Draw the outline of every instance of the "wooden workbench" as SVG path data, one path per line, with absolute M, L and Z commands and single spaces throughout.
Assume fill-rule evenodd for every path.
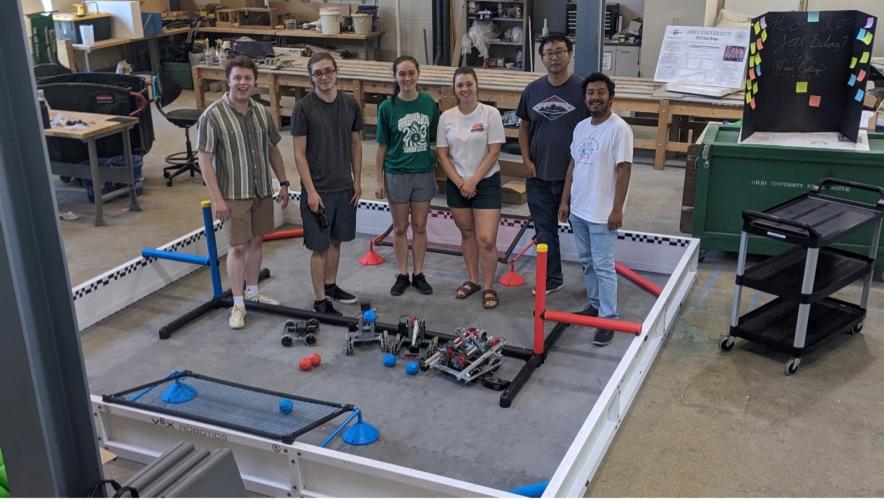
M 365 34 L 348 33 L 326 34 L 313 30 L 296 29 L 278 30 L 270 28 L 248 27 L 199 27 L 197 34 L 221 34 L 267 36 L 276 37 L 277 45 L 284 46 L 291 39 L 295 39 L 330 42 L 361 43 L 363 50 L 363 59 L 372 60 L 376 54 L 376 50 L 380 50 L 381 37 L 386 33 L 382 31 Z M 373 52 L 372 42 L 377 44 Z
M 149 54 L 152 72 L 159 72 L 160 63 L 159 59 L 158 40 L 165 37 L 188 33 L 189 27 L 164 30 L 162 35 L 147 36 L 139 38 L 112 38 L 98 41 L 91 45 L 69 43 L 65 45 L 69 48 L 68 58 L 71 69 L 76 71 L 77 67 L 74 63 L 75 60 L 74 53 L 80 52 L 84 53 L 85 68 L 86 72 L 91 71 L 90 56 L 92 52 L 103 49 L 143 42 L 149 42 Z
M 635 139 L 635 148 L 655 150 L 655 168 L 662 169 L 668 152 L 686 152 L 690 143 L 681 141 L 677 135 L 678 128 L 689 116 L 717 120 L 736 120 L 742 117 L 743 104 L 741 92 L 719 99 L 665 92 L 662 84 L 640 78 L 614 77 L 616 88 L 614 110 L 620 112 L 648 113 L 657 114 L 655 139 Z M 393 70 L 390 62 L 350 60 L 338 60 L 337 84 L 341 90 L 351 92 L 363 107 L 366 93 L 389 95 L 394 91 Z M 524 87 L 545 74 L 517 71 L 477 69 L 481 101 L 492 103 L 501 109 L 516 109 Z M 312 84 L 306 68 L 307 58 L 293 58 L 293 67 L 286 69 L 272 69 L 262 68 L 259 73 L 258 87 L 269 90 L 272 114 L 278 126 L 281 122 L 282 111 L 279 102 L 282 88 L 312 89 Z M 438 99 L 452 99 L 451 85 L 454 67 L 425 65 L 421 67 L 420 89 Z M 197 108 L 206 106 L 204 93 L 207 82 L 225 80 L 223 68 L 215 66 L 198 65 L 192 68 Z

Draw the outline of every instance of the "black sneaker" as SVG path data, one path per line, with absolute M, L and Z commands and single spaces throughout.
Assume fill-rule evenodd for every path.
M 547 283 L 546 291 L 546 295 L 549 295 L 558 291 L 565 287 L 562 281 L 561 283 Z M 532 288 L 531 294 L 536 296 L 536 288 Z
M 609 345 L 612 341 L 614 336 L 614 331 L 607 329 L 597 329 L 593 342 L 594 345 L 601 346 Z
M 587 305 L 583 310 L 575 313 L 575 314 L 587 316 L 596 317 L 598 316 L 598 310 L 594 307 L 590 305 Z
M 411 285 L 417 288 L 418 292 L 424 295 L 428 295 L 433 293 L 433 289 L 426 279 L 423 273 L 418 274 L 413 274 Z
M 329 298 L 337 301 L 343 304 L 354 304 L 359 300 L 356 296 L 342 289 L 335 284 L 337 283 L 325 284 L 325 295 Z
M 405 290 L 411 283 L 407 274 L 397 274 L 395 284 L 391 287 L 390 294 L 394 296 L 399 296 L 403 294 Z
M 337 311 L 333 306 L 332 301 L 327 298 L 321 301 L 315 301 L 313 308 L 315 312 L 326 314 L 339 316 L 343 316 L 341 312 Z

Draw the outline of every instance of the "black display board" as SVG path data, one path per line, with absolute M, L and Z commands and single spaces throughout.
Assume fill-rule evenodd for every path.
M 777 132 L 826 132 L 837 131 L 856 143 L 878 18 L 861 12 L 852 11 L 769 12 L 752 20 L 741 141 L 758 131 Z

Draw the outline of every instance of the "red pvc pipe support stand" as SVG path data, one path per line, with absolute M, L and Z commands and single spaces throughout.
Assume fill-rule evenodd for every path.
M 637 323 L 619 320 L 594 317 L 564 312 L 548 310 L 542 314 L 543 319 L 556 322 L 611 330 L 638 335 L 642 332 L 642 325 Z
M 533 351 L 535 355 L 543 355 L 544 351 L 544 320 L 543 316 L 546 306 L 546 280 L 548 252 L 548 245 L 544 243 L 536 244 L 535 296 L 534 319 L 534 332 Z
M 645 290 L 658 297 L 662 294 L 662 288 L 648 279 L 642 276 L 623 264 L 615 261 L 615 268 L 616 272 Z
M 292 230 L 281 230 L 266 234 L 263 237 L 263 241 L 269 241 L 292 238 L 298 237 L 302 237 L 304 233 L 303 229 L 294 229 Z

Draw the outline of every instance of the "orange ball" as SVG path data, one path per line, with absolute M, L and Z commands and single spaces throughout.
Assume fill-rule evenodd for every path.
M 310 357 L 303 357 L 299 362 L 299 368 L 304 371 L 308 371 L 314 366 Z
M 319 354 L 315 352 L 311 354 L 310 359 L 312 363 L 312 366 L 315 367 L 319 366 L 321 362 L 321 358 Z

